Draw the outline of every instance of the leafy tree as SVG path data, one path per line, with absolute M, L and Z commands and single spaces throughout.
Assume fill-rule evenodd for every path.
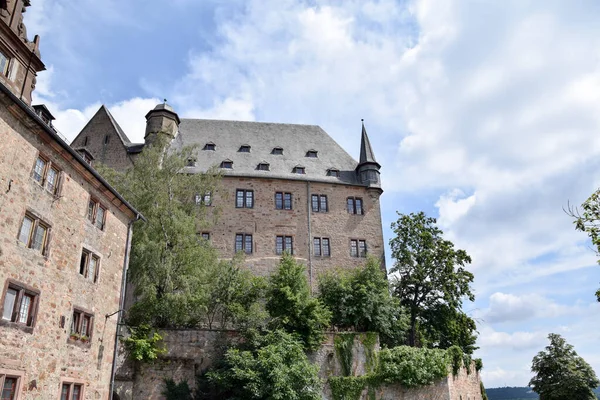
M 178 383 L 171 379 L 165 379 L 165 387 L 162 392 L 162 394 L 166 400 L 193 400 L 192 391 L 189 386 L 187 381 L 182 381 Z
M 243 347 L 230 348 L 226 353 L 221 366 L 207 373 L 204 386 L 200 388 L 199 398 L 212 398 L 272 400 L 316 400 L 321 399 L 322 383 L 318 377 L 318 366 L 311 364 L 303 350 L 303 344 L 295 336 L 281 330 L 277 330 L 256 336 Z
M 459 309 L 450 308 L 447 304 L 437 304 L 437 305 L 423 312 L 420 327 L 421 339 L 428 347 L 446 349 L 454 345 L 459 346 L 465 354 L 471 354 L 478 348 L 475 344 L 477 338 L 475 321 Z
M 381 342 L 390 347 L 404 343 L 408 323 L 408 319 L 398 299 L 391 296 L 389 283 L 378 261 L 374 258 L 370 257 L 364 267 L 348 271 L 336 271 L 327 273 L 319 277 L 319 298 L 322 302 L 332 313 L 331 322 L 335 327 L 365 332 L 379 332 Z
M 574 224 L 575 222 L 576 229 L 587 233 L 596 249 L 597 254 L 600 255 L 600 189 L 598 189 L 581 205 L 582 213 L 579 210 L 569 207 L 568 214 L 575 218 Z M 600 301 L 600 289 L 598 289 L 595 294 L 599 303 Z
M 395 261 L 391 272 L 398 275 L 395 286 L 395 293 L 402 303 L 408 310 L 410 317 L 410 328 L 408 340 L 409 345 L 413 346 L 417 345 L 418 331 L 418 324 L 422 326 L 435 321 L 424 319 L 426 313 L 433 310 L 441 305 L 446 305 L 451 310 L 460 311 L 464 296 L 474 302 L 474 297 L 470 285 L 473 281 L 473 275 L 465 269 L 465 265 L 471 262 L 470 256 L 463 250 L 455 250 L 452 242 L 443 239 L 441 230 L 437 227 L 435 218 L 428 217 L 422 212 L 415 214 L 406 215 L 398 213 L 399 219 L 391 225 L 396 236 L 390 240 L 392 255 Z M 436 330 L 441 331 L 442 327 L 434 327 L 430 332 Z M 467 324 L 465 327 L 469 332 L 473 332 Z
M 272 318 L 271 325 L 274 329 L 281 329 L 299 336 L 307 349 L 313 350 L 319 347 L 324 338 L 323 331 L 329 325 L 331 314 L 318 299 L 311 296 L 305 273 L 305 269 L 303 265 L 296 263 L 293 257 L 288 254 L 284 254 L 277 270 L 270 278 L 267 294 L 266 308 Z
M 136 302 L 129 311 L 129 321 L 133 324 L 147 323 L 155 327 L 176 327 L 193 326 L 202 320 L 206 307 L 206 285 L 211 271 L 218 266 L 217 252 L 205 241 L 199 240 L 197 235 L 198 227 L 207 223 L 206 207 L 196 203 L 196 196 L 215 191 L 220 178 L 213 173 L 199 174 L 185 174 L 181 173 L 192 151 L 192 147 L 175 152 L 165 152 L 165 139 L 161 138 L 142 152 L 133 167 L 121 173 L 100 166 L 99 170 L 145 217 L 147 222 L 137 222 L 134 227 L 129 274 L 129 280 L 135 287 Z
M 541 400 L 569 400 L 573 399 L 584 400 L 596 400 L 593 390 L 600 382 L 591 366 L 573 350 L 573 346 L 569 344 L 560 335 L 552 333 L 548 337 L 550 342 L 545 351 L 541 351 L 533 358 L 531 371 L 536 374 L 529 383 L 532 390 L 539 394 Z

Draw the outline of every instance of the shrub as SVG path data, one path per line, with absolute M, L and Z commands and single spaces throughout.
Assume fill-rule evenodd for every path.
M 417 348 L 406 346 L 400 346 L 394 348 L 382 350 L 379 354 L 379 363 L 376 372 L 379 381 L 383 383 L 399 383 L 406 387 L 414 387 L 432 384 L 448 375 L 448 361 L 445 351 L 437 349 Z

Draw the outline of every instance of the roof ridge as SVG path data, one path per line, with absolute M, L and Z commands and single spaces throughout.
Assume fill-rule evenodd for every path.
M 102 104 L 100 108 L 105 110 L 114 128 L 124 145 L 132 144 L 131 143 L 131 142 L 116 120 L 110 112 L 108 108 L 103 104 Z
M 181 118 L 181 121 L 205 121 L 228 122 L 242 123 L 255 124 L 277 125 L 292 126 L 301 126 L 320 127 L 319 125 L 313 124 L 303 124 L 287 123 L 271 122 L 257 121 L 235 120 L 226 119 L 194 118 Z

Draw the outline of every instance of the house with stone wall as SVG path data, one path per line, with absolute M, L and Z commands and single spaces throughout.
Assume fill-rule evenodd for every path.
M 0 391 L 2 400 L 49 399 L 106 399 L 110 396 L 116 346 L 117 314 L 122 307 L 125 270 L 127 266 L 133 222 L 140 214 L 59 136 L 51 124 L 53 118 L 45 106 L 31 106 L 31 96 L 37 72 L 43 69 L 38 48 L 39 38 L 29 43 L 22 20 L 22 13 L 29 4 L 28 0 L 9 0 L 0 3 Z

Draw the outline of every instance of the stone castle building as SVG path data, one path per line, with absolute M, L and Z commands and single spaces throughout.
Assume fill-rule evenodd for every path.
M 167 103 L 156 106 L 146 114 L 145 143 L 152 142 L 158 134 L 166 134 L 171 138 L 170 149 L 175 150 L 191 145 L 195 146 L 195 154 L 188 161 L 185 173 L 201 173 L 216 167 L 223 175 L 221 188 L 215 193 L 198 193 L 196 202 L 220 208 L 220 215 L 214 226 L 199 233 L 216 247 L 223 257 L 231 257 L 239 251 L 246 253 L 246 264 L 256 273 L 265 275 L 274 269 L 284 251 L 289 252 L 306 265 L 311 286 L 315 287 L 318 274 L 336 267 L 352 268 L 364 263 L 368 253 L 384 261 L 384 247 L 379 199 L 382 193 L 379 168 L 363 124 L 359 162 L 355 160 L 318 126 L 181 118 Z M 132 166 L 145 144 L 132 144 L 106 107 L 102 106 L 70 145 L 93 163 L 100 162 L 119 170 Z
M 124 271 L 127 265 L 132 223 L 139 213 L 129 204 L 76 152 L 64 141 L 51 126 L 52 116 L 44 106 L 29 106 L 37 72 L 44 69 L 38 48 L 39 38 L 29 43 L 22 20 L 22 13 L 29 4 L 28 0 L 0 0 L 0 396 L 2 400 L 47 399 L 109 399 L 116 342 L 117 313 L 121 308 Z

